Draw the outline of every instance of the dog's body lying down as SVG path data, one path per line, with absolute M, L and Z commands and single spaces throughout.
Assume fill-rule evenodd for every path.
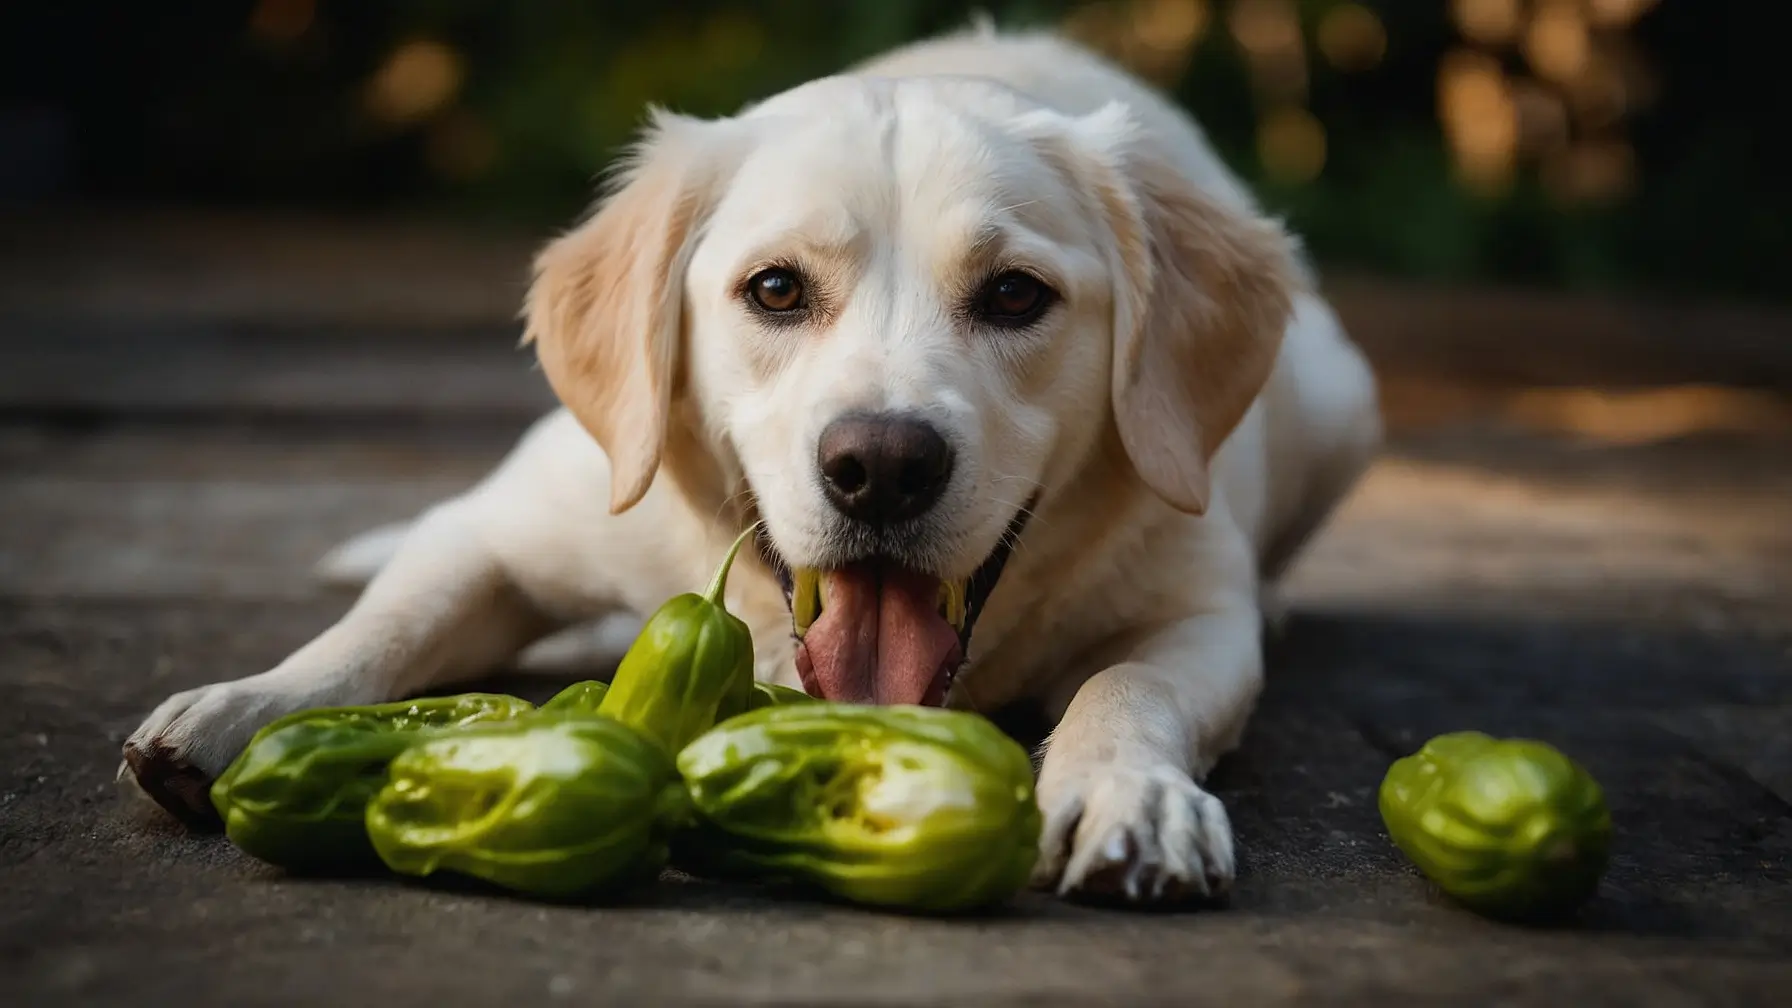
M 1260 593 L 1356 478 L 1380 439 L 1373 378 L 1310 283 L 1294 245 L 1258 211 L 1188 118 L 1120 72 L 1060 40 L 980 32 L 910 46 L 850 73 L 797 88 L 726 120 L 660 116 L 601 210 L 543 251 L 527 304 L 528 333 L 565 408 L 544 419 L 486 481 L 419 518 L 343 620 L 269 672 L 181 693 L 160 706 L 125 744 L 127 762 L 148 791 L 174 810 L 193 804 L 259 725 L 299 707 L 386 701 L 482 673 L 554 629 L 621 609 L 642 613 L 703 582 L 737 531 L 763 520 L 760 552 L 735 568 L 729 603 L 754 629 L 758 675 L 839 700 L 993 708 L 1035 700 L 1057 726 L 1043 748 L 1039 795 L 1048 820 L 1038 880 L 1059 890 L 1151 901 L 1223 889 L 1235 870 L 1225 809 L 1195 783 L 1237 742 L 1262 683 Z

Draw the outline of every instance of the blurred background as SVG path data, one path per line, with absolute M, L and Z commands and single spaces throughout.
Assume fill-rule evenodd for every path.
M 921 36 L 963 26 L 980 7 L 1004 26 L 1062 27 L 1167 89 L 1198 116 L 1224 153 L 1303 234 L 1325 265 L 1392 278 L 1785 301 L 1792 250 L 1792 201 L 1783 117 L 1792 100 L 1783 34 L 1761 26 L 1761 4 L 1738 0 L 1329 0 L 820 0 L 612 2 L 608 0 L 194 0 L 177 3 L 9 3 L 0 18 L 0 195 L 8 201 L 247 208 L 440 220 L 534 232 L 568 221 L 587 201 L 593 179 L 653 101 L 695 114 L 724 114 L 751 100 Z

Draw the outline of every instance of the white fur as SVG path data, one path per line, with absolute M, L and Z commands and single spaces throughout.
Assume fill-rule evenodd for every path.
M 297 707 L 379 701 L 478 675 L 559 628 L 621 612 L 641 614 L 702 583 L 746 517 L 747 488 L 779 549 L 793 564 L 827 566 L 831 515 L 812 472 L 819 429 L 845 409 L 899 408 L 922 414 L 949 436 L 959 460 L 923 551 L 926 566 L 941 577 L 965 577 L 991 552 L 1016 508 L 1037 489 L 1040 503 L 979 623 L 951 704 L 985 710 L 1022 698 L 1041 700 L 1057 725 L 1044 749 L 1038 791 L 1047 822 L 1037 881 L 1063 892 L 1102 892 L 1144 902 L 1223 890 L 1235 874 L 1231 832 L 1223 806 L 1196 783 L 1238 742 L 1262 683 L 1262 593 L 1365 466 L 1380 439 L 1373 377 L 1298 263 L 1186 116 L 1128 77 L 1059 40 L 975 33 L 911 46 L 851 74 L 814 82 L 712 124 L 666 117 L 617 197 L 638 242 L 663 219 L 693 232 L 667 247 L 672 299 L 628 286 L 579 295 L 597 306 L 589 317 L 560 297 L 598 262 L 654 254 L 606 246 L 603 215 L 549 249 L 531 301 L 531 329 L 566 408 L 544 418 L 484 482 L 405 527 L 385 528 L 341 548 L 320 566 L 328 577 L 373 580 L 344 619 L 266 674 L 187 691 L 162 704 L 126 743 L 143 776 L 173 765 L 218 774 L 258 726 Z M 1142 374 L 1152 398 L 1132 404 L 1124 439 L 1115 429 L 1129 383 L 1110 381 L 1124 335 L 1149 315 L 1197 327 L 1236 308 L 1235 327 L 1277 318 L 1261 376 L 1245 378 L 1242 419 L 1199 399 L 1211 389 L 1233 394 L 1234 355 L 1202 356 L 1194 332 L 1143 331 L 1145 362 L 1193 361 L 1197 376 Z M 987 228 L 1002 231 L 1008 254 L 1047 275 L 1064 300 L 1031 335 L 967 331 L 952 312 L 971 242 Z M 768 330 L 741 310 L 741 272 L 765 257 L 804 257 L 839 295 L 824 326 Z M 1229 274 L 1163 258 L 1150 185 L 1179 187 L 1218 227 L 1211 240 L 1250 246 L 1275 268 Z M 735 568 L 728 603 L 754 630 L 760 678 L 795 684 L 788 613 L 771 574 L 750 560 Z M 673 342 L 600 313 L 633 290 Z M 1225 283 L 1176 294 L 1183 271 Z M 640 193 L 654 186 L 685 195 L 656 206 Z M 676 364 L 678 392 L 636 386 L 665 379 Z M 1207 230 L 1179 233 L 1200 254 Z M 646 340 L 642 353 L 609 341 Z

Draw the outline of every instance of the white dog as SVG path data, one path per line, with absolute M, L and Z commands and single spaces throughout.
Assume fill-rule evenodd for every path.
M 487 671 L 554 629 L 622 610 L 644 613 L 703 582 L 738 530 L 762 519 L 761 550 L 735 568 L 728 601 L 755 632 L 758 675 L 846 702 L 942 703 L 985 711 L 1030 699 L 1057 725 L 1043 749 L 1038 792 L 1047 823 L 1036 881 L 1062 892 L 1149 902 L 1221 891 L 1234 876 L 1233 842 L 1223 805 L 1196 784 L 1239 739 L 1262 683 L 1260 594 L 1358 476 L 1381 439 L 1374 378 L 1313 286 L 1295 244 L 1260 212 L 1184 113 L 1122 72 L 1060 39 L 977 31 L 918 44 L 712 122 L 659 114 L 598 212 L 544 249 L 526 302 L 527 336 L 564 408 L 541 421 L 482 484 L 420 517 L 391 549 L 363 540 L 339 560 L 366 566 L 373 581 L 342 620 L 267 673 L 186 691 L 162 703 L 124 745 L 139 784 L 173 811 L 205 807 L 203 787 L 265 722 L 298 708 L 392 700 Z

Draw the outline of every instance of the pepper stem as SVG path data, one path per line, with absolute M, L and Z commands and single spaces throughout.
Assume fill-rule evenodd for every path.
M 703 596 L 708 602 L 719 607 L 724 607 L 723 596 L 728 576 L 734 561 L 742 546 L 749 536 L 757 532 L 760 523 L 756 522 L 739 535 L 730 547 Z

